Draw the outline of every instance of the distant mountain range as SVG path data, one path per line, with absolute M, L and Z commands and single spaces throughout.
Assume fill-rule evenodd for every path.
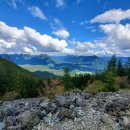
M 106 65 L 106 64 L 110 58 L 111 57 L 107 57 L 89 56 L 74 56 L 70 55 L 62 56 L 49 56 L 45 54 L 38 55 L 22 54 L 0 54 L 0 57 L 2 57 L 6 58 L 20 66 L 24 68 L 37 74 L 37 75 L 44 76 L 48 75 L 50 76 L 61 75 L 63 74 L 63 70 L 66 66 L 67 67 L 71 70 L 72 75 L 73 74 L 77 73 L 82 72 L 80 73 L 87 72 L 99 72 L 103 71 Z M 124 62 L 126 62 L 128 58 L 126 57 L 118 57 L 118 59 L 120 59 Z

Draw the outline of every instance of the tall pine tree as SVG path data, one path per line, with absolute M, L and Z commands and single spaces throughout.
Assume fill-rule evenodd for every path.
M 123 76 L 124 75 L 124 71 L 125 71 L 121 61 L 120 59 L 118 62 L 117 68 L 117 72 L 118 76 Z
M 113 55 L 111 59 L 108 61 L 106 69 L 107 72 L 111 72 L 114 76 L 117 74 L 117 60 L 116 55 Z
M 68 90 L 72 88 L 74 88 L 74 86 L 71 80 L 70 71 L 67 67 L 65 68 L 64 69 L 64 73 L 63 80 L 63 84 L 66 90 Z

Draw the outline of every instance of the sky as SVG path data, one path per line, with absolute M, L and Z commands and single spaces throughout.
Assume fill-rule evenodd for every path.
M 110 56 L 114 54 L 121 56 L 130 56 L 130 0 L 0 0 L 0 53 L 12 53 L 17 54 L 21 53 L 30 54 L 37 54 L 60 55 L 89 55 L 106 56 Z

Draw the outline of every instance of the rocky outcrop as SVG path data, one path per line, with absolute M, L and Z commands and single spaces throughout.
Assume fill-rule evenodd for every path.
M 99 93 L 94 95 L 89 93 L 85 93 L 78 91 L 74 91 L 76 92 L 66 93 L 58 96 L 52 101 L 46 98 L 24 99 L 19 100 L 11 101 L 0 102 L 0 130 L 56 130 L 129 130 L 130 128 L 130 91 L 123 91 L 112 93 L 114 92 L 107 92 Z

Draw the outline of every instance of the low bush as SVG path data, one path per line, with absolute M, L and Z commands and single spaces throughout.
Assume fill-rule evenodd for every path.
M 105 83 L 104 83 L 101 81 L 97 80 L 92 83 L 87 86 L 89 87 L 87 87 L 82 91 L 86 92 L 91 93 L 96 93 L 102 91 L 105 87 Z
M 16 99 L 20 97 L 20 94 L 18 92 L 14 91 L 9 91 L 11 92 L 6 92 L 2 97 L 1 95 L 0 100 L 9 101 L 15 100 Z

